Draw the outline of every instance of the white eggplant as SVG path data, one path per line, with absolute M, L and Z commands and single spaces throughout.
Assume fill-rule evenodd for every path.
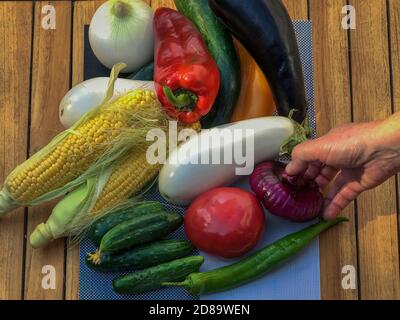
M 290 147 L 306 139 L 306 131 L 298 124 L 288 118 L 282 117 L 264 117 L 234 123 L 222 126 L 209 130 L 204 130 L 200 133 L 191 137 L 179 147 L 171 152 L 166 164 L 162 168 L 159 177 L 159 191 L 166 200 L 174 204 L 187 205 L 198 196 L 209 189 L 222 186 L 228 186 L 243 175 L 248 175 L 253 171 L 254 165 L 262 161 L 277 158 L 282 150 L 282 146 Z M 211 160 L 213 153 L 220 155 L 220 163 L 214 163 L 210 160 L 208 164 L 201 159 Z M 243 159 L 235 154 L 245 154 L 244 150 L 251 154 L 246 154 L 246 163 L 243 163 Z M 229 153 L 236 155 L 230 157 L 233 161 L 229 164 Z M 227 138 L 229 131 L 232 139 Z M 222 154 L 228 154 L 226 158 Z M 207 145 L 206 141 L 211 141 Z M 241 136 L 238 132 L 242 132 Z
M 59 117 L 60 121 L 65 128 L 69 128 L 82 117 L 85 113 L 99 105 L 103 101 L 108 87 L 109 79 L 108 77 L 99 77 L 87 80 L 73 87 L 63 98 L 59 106 Z M 114 98 L 124 93 L 129 90 L 140 89 L 138 88 L 145 89 L 154 90 L 154 83 L 149 81 L 143 81 L 124 79 L 118 78 L 115 83 L 114 92 Z

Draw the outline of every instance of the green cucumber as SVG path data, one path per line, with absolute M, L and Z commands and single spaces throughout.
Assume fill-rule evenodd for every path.
M 240 66 L 232 38 L 228 31 L 218 20 L 210 8 L 207 0 L 174 0 L 176 6 L 178 10 L 192 21 L 199 31 L 204 39 L 210 53 L 213 57 L 219 67 L 221 84 L 217 98 L 211 111 L 201 121 L 203 128 L 209 128 L 224 124 L 229 123 L 239 96 L 241 87 L 240 80 Z
M 190 254 L 193 249 L 193 247 L 190 242 L 183 240 L 163 240 L 161 241 L 143 245 L 122 253 L 114 255 L 101 255 L 99 263 L 95 263 L 92 258 L 95 254 L 89 254 L 86 259 L 87 266 L 97 271 L 123 271 L 129 269 L 142 269 L 154 266 L 165 262 L 170 261 L 184 257 Z
M 177 213 L 172 213 L 160 212 L 137 217 L 123 222 L 114 227 L 105 234 L 102 239 L 99 248 L 100 254 L 110 254 L 129 248 L 160 239 L 169 234 L 181 226 L 183 222 L 183 219 L 181 215 Z
M 103 236 L 112 228 L 121 223 L 132 218 L 148 214 L 157 212 L 164 211 L 164 206 L 160 202 L 152 201 L 147 201 L 143 202 L 140 202 L 136 204 L 129 208 L 116 211 L 106 215 L 95 222 L 90 228 L 88 232 L 88 237 L 95 245 L 99 245 Z
M 154 71 L 154 63 L 153 61 L 144 66 L 127 77 L 132 80 L 152 81 L 153 81 Z
M 203 256 L 192 256 L 183 258 L 169 262 L 124 276 L 117 278 L 113 280 L 113 288 L 116 293 L 140 293 L 161 288 L 164 282 L 180 281 L 178 279 L 183 279 L 188 275 L 199 270 L 204 261 Z

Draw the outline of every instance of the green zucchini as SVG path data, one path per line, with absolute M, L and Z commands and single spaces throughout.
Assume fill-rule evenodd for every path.
M 203 256 L 192 256 L 183 258 L 169 262 L 124 276 L 117 278 L 113 280 L 113 288 L 116 293 L 139 293 L 154 290 L 160 288 L 164 282 L 180 281 L 178 279 L 183 279 L 188 275 L 199 270 L 204 261 Z
M 99 263 L 95 263 L 92 258 L 95 254 L 89 254 L 86 259 L 87 266 L 97 271 L 123 271 L 129 269 L 142 269 L 157 265 L 165 262 L 170 261 L 184 257 L 190 254 L 193 249 L 193 247 L 190 242 L 183 240 L 163 240 L 161 241 L 143 245 L 122 253 L 114 255 L 101 255 Z
M 160 202 L 152 201 L 146 201 L 144 202 L 140 202 L 129 208 L 116 211 L 106 215 L 95 222 L 90 228 L 88 232 L 88 237 L 97 247 L 100 243 L 102 238 L 110 229 L 123 222 L 130 219 L 147 214 L 164 211 L 164 206 Z
M 104 235 L 100 243 L 99 250 L 101 254 L 110 254 L 129 248 L 160 239 L 169 234 L 181 226 L 183 222 L 183 219 L 181 215 L 177 213 L 173 213 L 159 212 L 137 217 L 123 222 L 114 227 Z
M 153 81 L 154 71 L 154 63 L 153 61 L 144 66 L 127 77 L 132 80 L 152 81 Z
M 218 20 L 210 8 L 207 0 L 174 0 L 176 6 L 178 10 L 192 21 L 199 31 L 204 39 L 208 49 L 219 67 L 221 84 L 218 96 L 211 111 L 201 121 L 203 128 L 209 128 L 224 124 L 229 123 L 239 96 L 241 87 L 240 80 L 240 66 L 232 38 L 228 31 Z

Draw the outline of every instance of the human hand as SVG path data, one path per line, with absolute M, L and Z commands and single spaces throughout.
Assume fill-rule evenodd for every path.
M 289 175 L 305 174 L 307 178 L 314 179 L 323 190 L 335 178 L 333 183 L 325 198 L 325 206 L 323 214 L 324 219 L 333 219 L 352 201 L 356 199 L 361 193 L 379 185 L 395 174 L 400 171 L 400 114 L 396 114 L 387 120 L 361 124 L 350 124 L 333 129 L 328 134 L 317 139 L 308 141 L 295 147 L 292 153 L 292 160 L 285 169 Z

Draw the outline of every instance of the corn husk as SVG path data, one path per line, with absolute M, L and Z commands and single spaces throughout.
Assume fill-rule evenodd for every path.
M 128 128 L 122 128 L 119 136 L 107 145 L 107 149 L 100 158 L 81 175 L 77 178 L 61 187 L 50 191 L 29 202 L 19 202 L 14 199 L 7 189 L 7 178 L 3 188 L 0 193 L 0 216 L 16 207 L 25 206 L 34 206 L 64 195 L 78 187 L 84 183 L 89 179 L 97 177 L 104 171 L 129 151 L 133 145 L 136 145 L 143 141 L 149 129 L 155 126 L 159 122 L 153 117 L 154 107 L 149 106 L 149 108 L 142 108 L 136 112 L 130 112 L 126 114 L 129 120 L 132 125 Z M 119 73 L 125 66 L 122 62 L 115 65 L 111 72 L 108 88 L 104 99 L 100 105 L 88 112 L 72 127 L 62 132 L 53 138 L 49 144 L 40 150 L 31 157 L 33 159 L 41 158 L 52 151 L 56 146 L 70 135 L 78 134 L 76 130 L 81 124 L 96 116 L 101 112 L 110 106 L 115 99 L 112 99 L 114 90 L 114 85 Z M 15 168 L 13 171 L 21 170 L 26 163 L 23 163 Z M 161 118 L 161 110 L 159 113 Z

